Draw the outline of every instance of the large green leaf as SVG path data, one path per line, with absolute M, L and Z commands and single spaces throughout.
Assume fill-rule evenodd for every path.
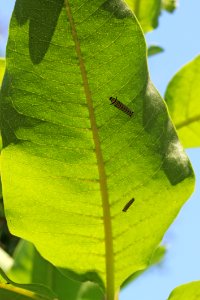
M 200 108 L 199 104 L 200 90 L 200 56 L 197 56 L 196 58 L 185 66 L 173 77 L 168 86 L 165 95 L 165 99 L 168 105 L 170 113 L 178 131 L 179 136 L 182 142 L 185 147 L 200 147 Z
M 147 266 L 152 254 L 169 226 L 193 190 L 194 178 L 190 163 L 179 142 L 163 101 L 149 79 L 146 58 L 146 47 L 143 35 L 137 22 L 122 0 L 106 1 L 101 0 L 85 2 L 79 0 L 67 1 L 57 0 L 17 0 L 11 23 L 9 40 L 7 47 L 7 67 L 3 85 L 1 107 L 4 148 L 2 154 L 2 171 L 3 191 L 6 215 L 10 230 L 15 234 L 33 242 L 43 256 L 57 266 L 81 274 L 86 272 L 85 279 L 100 281 L 106 288 L 107 300 L 113 300 L 114 293 L 128 276 Z M 115 96 L 135 112 L 133 118 L 110 104 L 109 97 Z M 124 206 L 134 197 L 135 201 L 126 212 L 122 211 Z
M 169 300 L 200 300 L 200 281 L 195 281 L 197 282 L 193 282 L 186 284 L 182 285 L 174 289 L 170 295 L 168 299 Z

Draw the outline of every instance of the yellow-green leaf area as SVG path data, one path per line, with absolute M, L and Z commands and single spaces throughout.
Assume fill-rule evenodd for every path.
M 200 281 L 195 281 L 197 282 L 193 282 L 186 284 L 182 285 L 174 289 L 170 295 L 168 299 L 169 300 L 189 300 L 187 299 L 194 300 L 199 300 L 200 298 Z
M 3 135 L 2 176 L 5 210 L 10 231 L 15 234 L 34 243 L 42 255 L 56 266 L 81 274 L 87 273 L 86 279 L 95 280 L 105 286 L 107 300 L 113 300 L 115 292 L 126 278 L 135 272 L 145 268 L 166 231 L 193 190 L 194 176 L 190 163 L 178 139 L 167 112 L 166 106 L 150 80 L 147 68 L 145 41 L 139 25 L 134 16 L 122 0 L 107 1 L 55 0 L 27 1 L 17 0 L 11 22 L 9 39 L 7 49 L 7 65 L 2 92 L 2 100 L 1 107 Z M 132 117 L 110 103 L 109 97 L 115 97 L 135 113 Z M 123 209 L 133 197 L 135 200 L 125 213 Z
M 5 68 L 5 59 L 0 57 L 0 87 L 1 85 L 4 74 Z
M 186 65 L 173 77 L 168 86 L 166 91 L 165 98 L 171 115 L 175 125 L 178 132 L 179 137 L 185 147 L 200 147 L 200 108 L 199 104 L 200 90 L 200 56 L 197 56 L 194 60 L 190 62 Z

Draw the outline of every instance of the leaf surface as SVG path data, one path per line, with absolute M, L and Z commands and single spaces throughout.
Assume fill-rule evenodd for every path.
M 165 95 L 165 99 L 169 109 L 171 115 L 177 130 L 180 138 L 182 142 L 185 147 L 200 147 L 200 107 L 199 103 L 200 93 L 200 56 L 197 56 L 194 60 L 190 62 L 186 65 L 173 77 L 168 86 Z
M 194 300 L 200 300 L 200 281 L 195 281 L 197 282 L 193 282 L 186 284 L 182 285 L 174 289 L 170 295 L 168 299 L 169 300 L 189 300 L 187 299 Z
M 179 142 L 164 103 L 149 78 L 146 59 L 146 47 L 143 35 L 136 20 L 124 2 L 119 0 L 105 1 L 82 1 L 40 0 L 36 1 L 17 0 L 11 23 L 7 52 L 7 65 L 2 94 L 1 107 L 3 144 L 2 175 L 5 210 L 10 230 L 16 235 L 33 242 L 42 255 L 56 266 L 81 275 L 85 273 L 85 280 L 95 280 L 105 286 L 108 300 L 113 300 L 115 292 L 127 277 L 147 266 L 154 251 L 169 226 L 193 190 L 194 176 L 190 163 Z M 110 103 L 109 98 L 116 97 L 135 114 L 131 117 Z M 124 213 L 123 209 L 133 197 L 135 201 Z

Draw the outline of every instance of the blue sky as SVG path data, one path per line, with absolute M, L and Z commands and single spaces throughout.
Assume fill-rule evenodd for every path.
M 120 295 L 120 300 L 166 300 L 172 289 L 181 284 L 195 280 L 200 280 L 200 238 L 199 234 L 200 222 L 200 158 L 200 149 L 189 149 L 187 152 L 192 162 L 197 178 L 196 190 L 191 198 L 182 209 L 179 215 L 166 234 L 163 241 L 167 245 L 168 251 L 165 259 L 160 266 L 154 267 L 148 271 L 122 291 Z M 158 29 L 148 34 L 146 38 L 148 44 L 156 44 L 162 46 L 166 52 L 154 56 L 149 59 L 149 67 L 152 80 L 159 91 L 163 96 L 166 89 L 167 84 L 173 76 L 181 67 L 200 53 L 200 40 L 199 36 L 200 20 L 199 14 L 200 10 L 200 0 L 180 0 L 179 8 L 172 14 L 164 13 L 161 15 Z M 4 53 L 5 49 L 6 35 L 8 25 L 8 21 L 12 10 L 13 1 L 0 0 L 0 56 Z

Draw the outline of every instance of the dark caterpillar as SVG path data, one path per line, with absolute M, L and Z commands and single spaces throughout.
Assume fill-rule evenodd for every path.
M 133 197 L 128 203 L 127 201 L 127 203 L 122 210 L 124 212 L 126 212 L 128 209 L 132 204 L 135 200 Z
M 119 109 L 124 112 L 131 117 L 132 116 L 134 112 L 132 111 L 125 105 L 118 100 L 116 96 L 116 98 L 110 97 L 109 100 L 111 101 L 111 105 L 113 105 Z

